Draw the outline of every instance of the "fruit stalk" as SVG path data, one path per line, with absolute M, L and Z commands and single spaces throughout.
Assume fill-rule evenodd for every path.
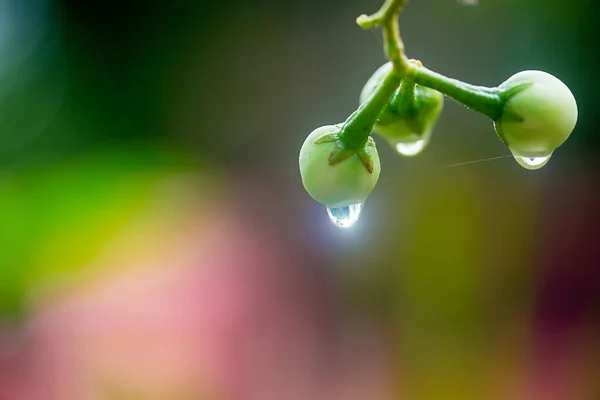
M 393 68 L 388 74 L 381 84 L 366 101 L 362 103 L 358 109 L 346 120 L 339 134 L 341 140 L 347 148 L 354 149 L 360 149 L 365 145 L 372 130 L 379 116 L 400 84 L 401 80 L 401 75 Z
M 456 79 L 452 79 L 423 67 L 415 67 L 414 76 L 416 83 L 436 90 L 464 105 L 468 108 L 486 115 L 495 121 L 501 116 L 504 103 L 501 89 L 474 85 L 466 83 Z
M 404 45 L 400 36 L 398 17 L 407 0 L 387 0 L 378 12 L 370 16 L 362 15 L 357 18 L 357 23 L 364 29 L 381 25 L 384 38 L 384 51 L 394 66 L 393 70 L 388 74 L 382 83 L 375 91 L 345 122 L 340 132 L 340 139 L 348 149 L 359 150 L 365 145 L 378 117 L 400 84 L 402 78 L 411 69 L 405 54 Z

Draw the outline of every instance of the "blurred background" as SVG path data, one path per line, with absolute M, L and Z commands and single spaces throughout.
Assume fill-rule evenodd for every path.
M 353 22 L 358 15 L 377 11 L 380 0 L 307 1 L 0 0 L 0 400 L 190 400 L 451 399 L 522 400 L 600 400 L 600 202 L 597 94 L 600 4 L 590 0 L 411 0 L 400 20 L 408 55 L 445 75 L 493 87 L 521 69 L 543 69 L 567 83 L 578 101 L 580 115 L 577 129 L 541 171 L 527 171 L 514 161 L 486 118 L 448 100 L 427 150 L 417 158 L 401 158 L 383 141 L 378 141 L 384 171 L 357 224 L 348 230 L 335 229 L 323 208 L 303 191 L 296 159 L 305 136 L 317 126 L 343 121 L 356 107 L 363 83 L 384 62 L 379 31 L 363 31 Z

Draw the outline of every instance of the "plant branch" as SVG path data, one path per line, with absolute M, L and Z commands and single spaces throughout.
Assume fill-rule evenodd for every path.
M 501 89 L 473 85 L 454 79 L 445 76 L 430 70 L 422 66 L 417 66 L 411 71 L 417 84 L 434 89 L 455 100 L 468 108 L 486 115 L 495 121 L 501 116 L 504 103 L 503 93 Z
M 364 101 L 354 113 L 350 115 L 343 125 L 339 135 L 343 143 L 350 148 L 361 149 L 367 142 L 370 134 L 381 112 L 385 107 L 400 84 L 401 78 L 395 69 L 392 69 L 382 82 L 366 101 Z
M 405 52 L 405 48 L 400 35 L 398 17 L 404 6 L 408 0 L 387 0 L 379 11 L 370 16 L 364 15 L 359 16 L 355 22 L 364 29 L 369 29 L 374 27 L 381 26 L 384 40 L 384 50 L 386 55 L 393 63 L 396 70 L 401 74 L 409 68 Z
M 495 121 L 501 116 L 505 100 L 501 89 L 473 85 L 443 76 L 426 68 L 417 60 L 408 60 L 405 54 L 405 48 L 401 38 L 398 18 L 400 13 L 408 0 L 386 0 L 380 10 L 370 16 L 364 15 L 359 16 L 356 21 L 358 25 L 365 29 L 381 26 L 383 33 L 385 53 L 393 64 L 393 68 L 369 98 L 346 120 L 341 129 L 339 135 L 344 151 L 357 152 L 363 149 L 380 114 L 395 92 L 403 81 L 414 83 L 434 89 L 472 109 L 486 115 Z
M 362 15 L 357 18 L 357 23 L 364 29 L 381 26 L 383 32 L 385 53 L 392 62 L 394 67 L 375 91 L 345 122 L 339 134 L 341 140 L 346 148 L 358 151 L 364 147 L 375 124 L 380 114 L 400 84 L 402 77 L 411 72 L 410 67 L 404 51 L 404 45 L 401 39 L 398 20 L 398 16 L 407 0 L 387 0 L 378 12 L 370 16 Z

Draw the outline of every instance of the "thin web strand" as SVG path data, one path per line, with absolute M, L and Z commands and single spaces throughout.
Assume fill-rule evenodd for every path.
M 440 169 L 445 169 L 474 164 L 479 163 L 493 161 L 508 158 L 512 158 L 512 155 L 504 155 L 502 156 L 498 156 L 487 158 L 474 160 L 453 164 L 448 165 L 440 167 Z M 380 179 L 380 182 L 385 182 L 401 178 L 403 176 L 399 175 L 398 176 L 394 176 Z

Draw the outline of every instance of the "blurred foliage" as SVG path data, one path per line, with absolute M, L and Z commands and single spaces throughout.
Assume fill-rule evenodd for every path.
M 98 257 L 104 247 L 127 226 L 130 221 L 144 209 L 148 194 L 162 177 L 182 169 L 174 159 L 169 162 L 161 152 L 136 148 L 135 152 L 124 149 L 86 153 L 85 157 L 69 157 L 41 170 L 31 167 L 3 174 L 0 186 L 0 219 L 3 223 L 0 233 L 0 246 L 3 250 L 0 265 L 2 276 L 0 283 L 0 308 L 3 312 L 16 311 L 30 289 L 36 285 L 47 280 L 52 281 L 70 274 L 79 274 Z

